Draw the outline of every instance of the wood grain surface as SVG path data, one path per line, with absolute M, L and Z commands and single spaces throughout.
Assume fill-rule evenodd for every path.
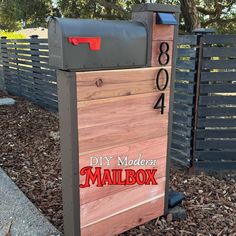
M 83 205 L 93 201 L 95 201 L 99 199 L 103 199 L 104 197 L 112 195 L 118 192 L 124 191 L 128 189 L 133 189 L 131 188 L 140 187 L 136 184 L 137 185 L 108 185 L 101 187 L 97 187 L 96 184 L 92 185 L 88 188 L 82 188 L 80 191 L 80 204 Z M 139 169 L 157 169 L 157 172 L 155 176 L 158 182 L 161 177 L 165 176 L 166 166 L 166 158 L 165 156 L 160 158 L 157 161 L 157 165 L 152 167 L 148 166 L 143 166 L 145 167 L 140 166 L 136 166 L 126 167 L 126 169 L 132 169 L 136 171 Z M 83 181 L 81 177 L 80 182 L 84 184 L 84 179 L 83 177 Z M 125 176 L 125 172 L 124 171 L 122 177 L 124 180 Z
M 146 140 L 167 135 L 167 124 L 168 114 L 167 112 L 163 115 L 154 110 L 154 113 L 148 113 L 141 115 L 138 117 L 131 117 L 124 122 L 120 121 L 110 123 L 102 125 L 85 128 L 79 128 L 79 138 L 80 150 L 82 153 L 85 152 L 103 149 L 105 148 L 121 146 L 127 144 Z
M 131 169 L 137 170 L 140 168 L 145 169 L 149 169 L 156 168 L 157 170 L 156 178 L 158 179 L 165 176 L 166 166 L 166 155 L 167 147 L 166 149 L 167 140 L 167 136 L 162 136 L 164 137 L 144 141 L 126 146 L 119 147 L 91 153 L 85 155 L 81 155 L 79 159 L 80 163 L 80 168 L 82 168 L 90 165 L 90 157 L 112 157 L 108 167 L 104 160 L 102 168 L 102 174 L 104 169 L 118 169 L 116 168 L 125 169 Z M 116 185 L 106 186 L 102 188 L 97 188 L 96 185 L 91 185 L 91 188 L 85 188 L 80 190 L 80 195 L 81 199 L 80 203 L 83 204 L 115 193 L 116 192 L 121 191 L 134 186 L 118 186 Z M 156 160 L 156 164 L 154 167 L 149 165 L 147 166 L 118 166 L 118 156 L 123 157 L 127 156 L 129 160 L 133 160 L 138 159 L 140 153 L 142 155 L 142 159 L 147 160 Z M 84 183 L 86 177 L 82 176 L 80 178 L 80 183 Z M 154 147 L 152 149 L 149 147 Z
M 172 61 L 173 45 L 173 41 L 163 40 L 165 41 L 159 40 L 153 40 L 152 43 L 152 52 L 151 65 L 155 67 L 157 67 L 156 66 L 165 68 L 167 65 L 167 67 L 172 65 Z M 159 62 L 158 63 L 158 59 L 160 54 L 160 44 L 164 42 L 168 43 L 169 47 L 168 53 L 169 57 L 169 62 L 165 65 L 161 66 Z M 164 54 L 161 60 L 163 61 L 161 62 L 165 62 L 166 61 L 166 57 Z
M 108 98 L 133 95 L 154 92 L 156 91 L 155 82 L 155 78 L 160 68 L 156 67 L 154 68 L 141 68 L 137 69 L 125 70 L 113 70 L 90 72 L 77 72 L 76 75 L 77 79 L 78 101 L 84 101 L 96 99 Z M 164 80 L 164 74 L 161 74 L 160 78 L 160 82 Z M 168 72 L 170 73 L 171 68 L 167 67 Z
M 167 41 L 165 40 L 173 41 L 174 37 L 174 25 L 168 25 L 160 24 L 156 24 L 156 13 L 154 13 L 153 16 L 153 40 L 162 40 Z
M 102 220 L 86 226 L 87 227 L 82 227 L 81 231 L 83 236 L 95 235 L 94 232 L 96 232 L 96 236 L 113 235 L 123 232 L 138 225 L 140 225 L 154 218 L 163 214 L 164 210 L 164 197 L 156 196 L 148 202 L 135 206 L 131 209 L 120 213 L 113 216 L 107 219 Z
M 159 196 L 160 197 L 164 195 L 165 181 L 165 177 L 159 179 L 158 185 L 146 185 L 138 186 L 134 188 L 119 192 L 105 197 L 92 202 L 90 202 L 81 206 L 81 221 L 82 227 L 86 227 L 86 225 L 111 217 L 115 215 L 133 208 L 134 207 L 150 201 L 154 198 L 154 199 Z
M 106 169 L 158 169 L 154 179 L 157 179 L 158 185 L 142 185 L 122 186 L 112 185 L 100 187 L 92 185 L 88 188 L 80 189 L 81 221 L 82 235 L 112 235 L 119 233 L 163 214 L 164 210 L 165 180 L 167 145 L 167 132 L 169 105 L 170 81 L 165 91 L 158 91 L 156 85 L 156 77 L 158 72 L 162 67 L 88 72 L 80 72 L 76 73 L 77 86 L 77 99 L 79 140 L 79 156 L 80 168 L 90 166 L 90 157 L 112 157 L 109 167 L 103 164 L 101 173 Z M 134 160 L 138 158 L 142 153 L 142 159 L 149 160 L 156 160 L 156 166 L 117 166 L 118 158 L 127 156 L 129 160 Z M 153 108 L 161 94 L 165 92 L 165 111 L 163 116 L 160 111 Z M 159 82 L 162 86 L 165 82 L 165 74 L 161 73 Z M 170 76 L 171 66 L 165 66 Z M 80 177 L 80 183 L 84 183 L 85 177 Z

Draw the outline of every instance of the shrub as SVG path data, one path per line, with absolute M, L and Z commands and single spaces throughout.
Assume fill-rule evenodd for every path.
M 23 33 L 8 32 L 3 31 L 1 32 L 0 33 L 0 37 L 4 36 L 8 38 L 9 39 L 22 39 L 27 38 L 26 35 L 22 34 Z

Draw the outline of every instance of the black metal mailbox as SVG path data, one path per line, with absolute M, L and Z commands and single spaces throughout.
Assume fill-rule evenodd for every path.
M 118 68 L 120 67 L 125 68 L 145 66 L 146 62 L 147 35 L 146 30 L 142 23 L 133 21 L 121 21 L 99 20 L 69 19 L 61 18 L 51 18 L 49 22 L 49 37 L 50 59 L 50 65 L 57 68 L 67 70 L 89 70 L 94 69 Z

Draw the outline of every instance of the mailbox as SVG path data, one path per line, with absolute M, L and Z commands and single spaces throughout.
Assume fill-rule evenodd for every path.
M 51 18 L 49 22 L 49 34 L 50 56 L 50 64 L 55 67 L 66 70 L 88 70 L 114 68 L 120 68 L 139 67 L 145 65 L 146 61 L 146 51 L 147 39 L 146 30 L 143 24 L 139 22 L 120 21 L 98 20 L 73 19 L 55 18 Z
M 134 7 L 131 21 L 114 21 L 53 18 L 49 21 L 49 48 L 50 64 L 57 69 L 58 93 L 61 140 L 63 197 L 64 215 L 64 228 L 66 236 L 93 236 L 115 235 L 167 213 L 168 209 L 169 148 L 170 130 L 172 118 L 173 88 L 175 69 L 176 38 L 179 7 L 157 4 L 142 4 Z

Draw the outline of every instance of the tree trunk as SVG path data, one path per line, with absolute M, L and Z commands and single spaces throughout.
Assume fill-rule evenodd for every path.
M 197 11 L 196 5 L 194 0 L 180 0 L 181 5 L 181 9 L 182 15 L 184 19 L 185 24 L 185 28 L 187 32 L 192 32 L 192 30 L 202 27 L 201 26 L 199 18 L 198 9 Z

